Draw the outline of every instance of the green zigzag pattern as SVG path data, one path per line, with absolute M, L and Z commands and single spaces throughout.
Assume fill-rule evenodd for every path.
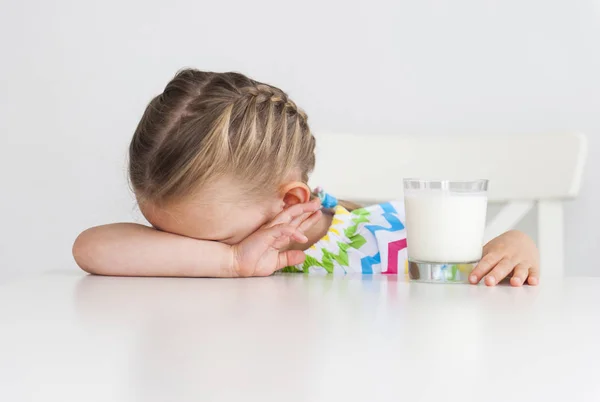
M 361 235 L 356 233 L 358 229 L 359 224 L 369 222 L 368 217 L 371 213 L 363 208 L 352 211 L 354 225 L 347 228 L 344 232 L 345 236 L 350 240 L 350 243 L 337 242 L 340 251 L 336 254 L 329 251 L 324 248 L 321 249 L 323 255 L 322 262 L 311 256 L 307 255 L 304 263 L 302 269 L 293 266 L 289 266 L 282 269 L 282 272 L 301 273 L 301 272 L 308 273 L 311 266 L 317 266 L 323 268 L 329 273 L 333 273 L 334 267 L 334 261 L 338 262 L 341 266 L 349 266 L 348 249 L 351 248 L 358 249 L 363 246 L 366 242 L 365 238 Z

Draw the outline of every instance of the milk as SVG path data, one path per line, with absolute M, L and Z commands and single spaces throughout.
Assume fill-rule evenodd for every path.
M 420 189 L 418 190 L 405 190 L 405 200 L 406 222 L 408 253 L 409 260 L 419 262 L 450 263 L 460 263 L 475 262 L 481 259 L 487 206 L 487 192 L 455 193 L 439 189 Z

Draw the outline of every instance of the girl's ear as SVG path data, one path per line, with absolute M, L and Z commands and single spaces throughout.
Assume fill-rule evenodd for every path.
M 309 187 L 305 183 L 301 182 L 292 182 L 285 185 L 281 188 L 280 194 L 281 194 L 286 208 L 293 205 L 303 203 L 309 202 L 311 198 L 311 192 Z

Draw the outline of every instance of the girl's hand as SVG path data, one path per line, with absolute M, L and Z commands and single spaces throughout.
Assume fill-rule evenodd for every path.
M 252 276 L 268 276 L 285 267 L 302 263 L 305 258 L 304 252 L 297 250 L 285 250 L 292 240 L 305 244 L 308 240 L 303 233 L 321 219 L 320 202 L 318 198 L 307 203 L 294 205 L 284 210 L 271 221 L 238 244 L 233 246 L 233 276 L 247 277 Z
M 513 273 L 510 283 L 513 286 L 522 286 L 526 280 L 529 285 L 537 285 L 539 282 L 539 254 L 537 248 L 531 238 L 519 231 L 509 231 L 495 238 L 485 245 L 483 249 L 483 257 L 470 276 L 469 279 L 471 283 L 476 284 L 485 276 L 485 284 L 488 286 L 494 286 L 512 272 Z

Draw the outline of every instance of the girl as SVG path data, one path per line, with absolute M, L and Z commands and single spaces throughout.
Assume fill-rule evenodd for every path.
M 164 91 L 149 103 L 133 136 L 129 151 L 129 176 L 140 210 L 153 227 L 129 223 L 105 225 L 86 230 L 76 240 L 73 249 L 74 259 L 83 270 L 99 275 L 217 277 L 266 276 L 280 270 L 312 272 L 319 271 L 397 272 L 399 262 L 390 245 L 397 245 L 395 252 L 405 247 L 402 205 L 389 203 L 360 209 L 321 193 L 315 196 L 306 183 L 315 163 L 315 140 L 309 128 L 306 115 L 283 91 L 236 73 L 214 73 L 188 69 L 180 72 L 169 82 Z M 510 230 L 484 246 L 482 259 L 469 278 L 472 283 L 478 283 L 484 276 L 486 285 L 495 285 L 512 272 L 511 284 L 516 287 L 526 283 L 536 285 L 539 279 L 538 252 L 532 240 L 523 233 Z

